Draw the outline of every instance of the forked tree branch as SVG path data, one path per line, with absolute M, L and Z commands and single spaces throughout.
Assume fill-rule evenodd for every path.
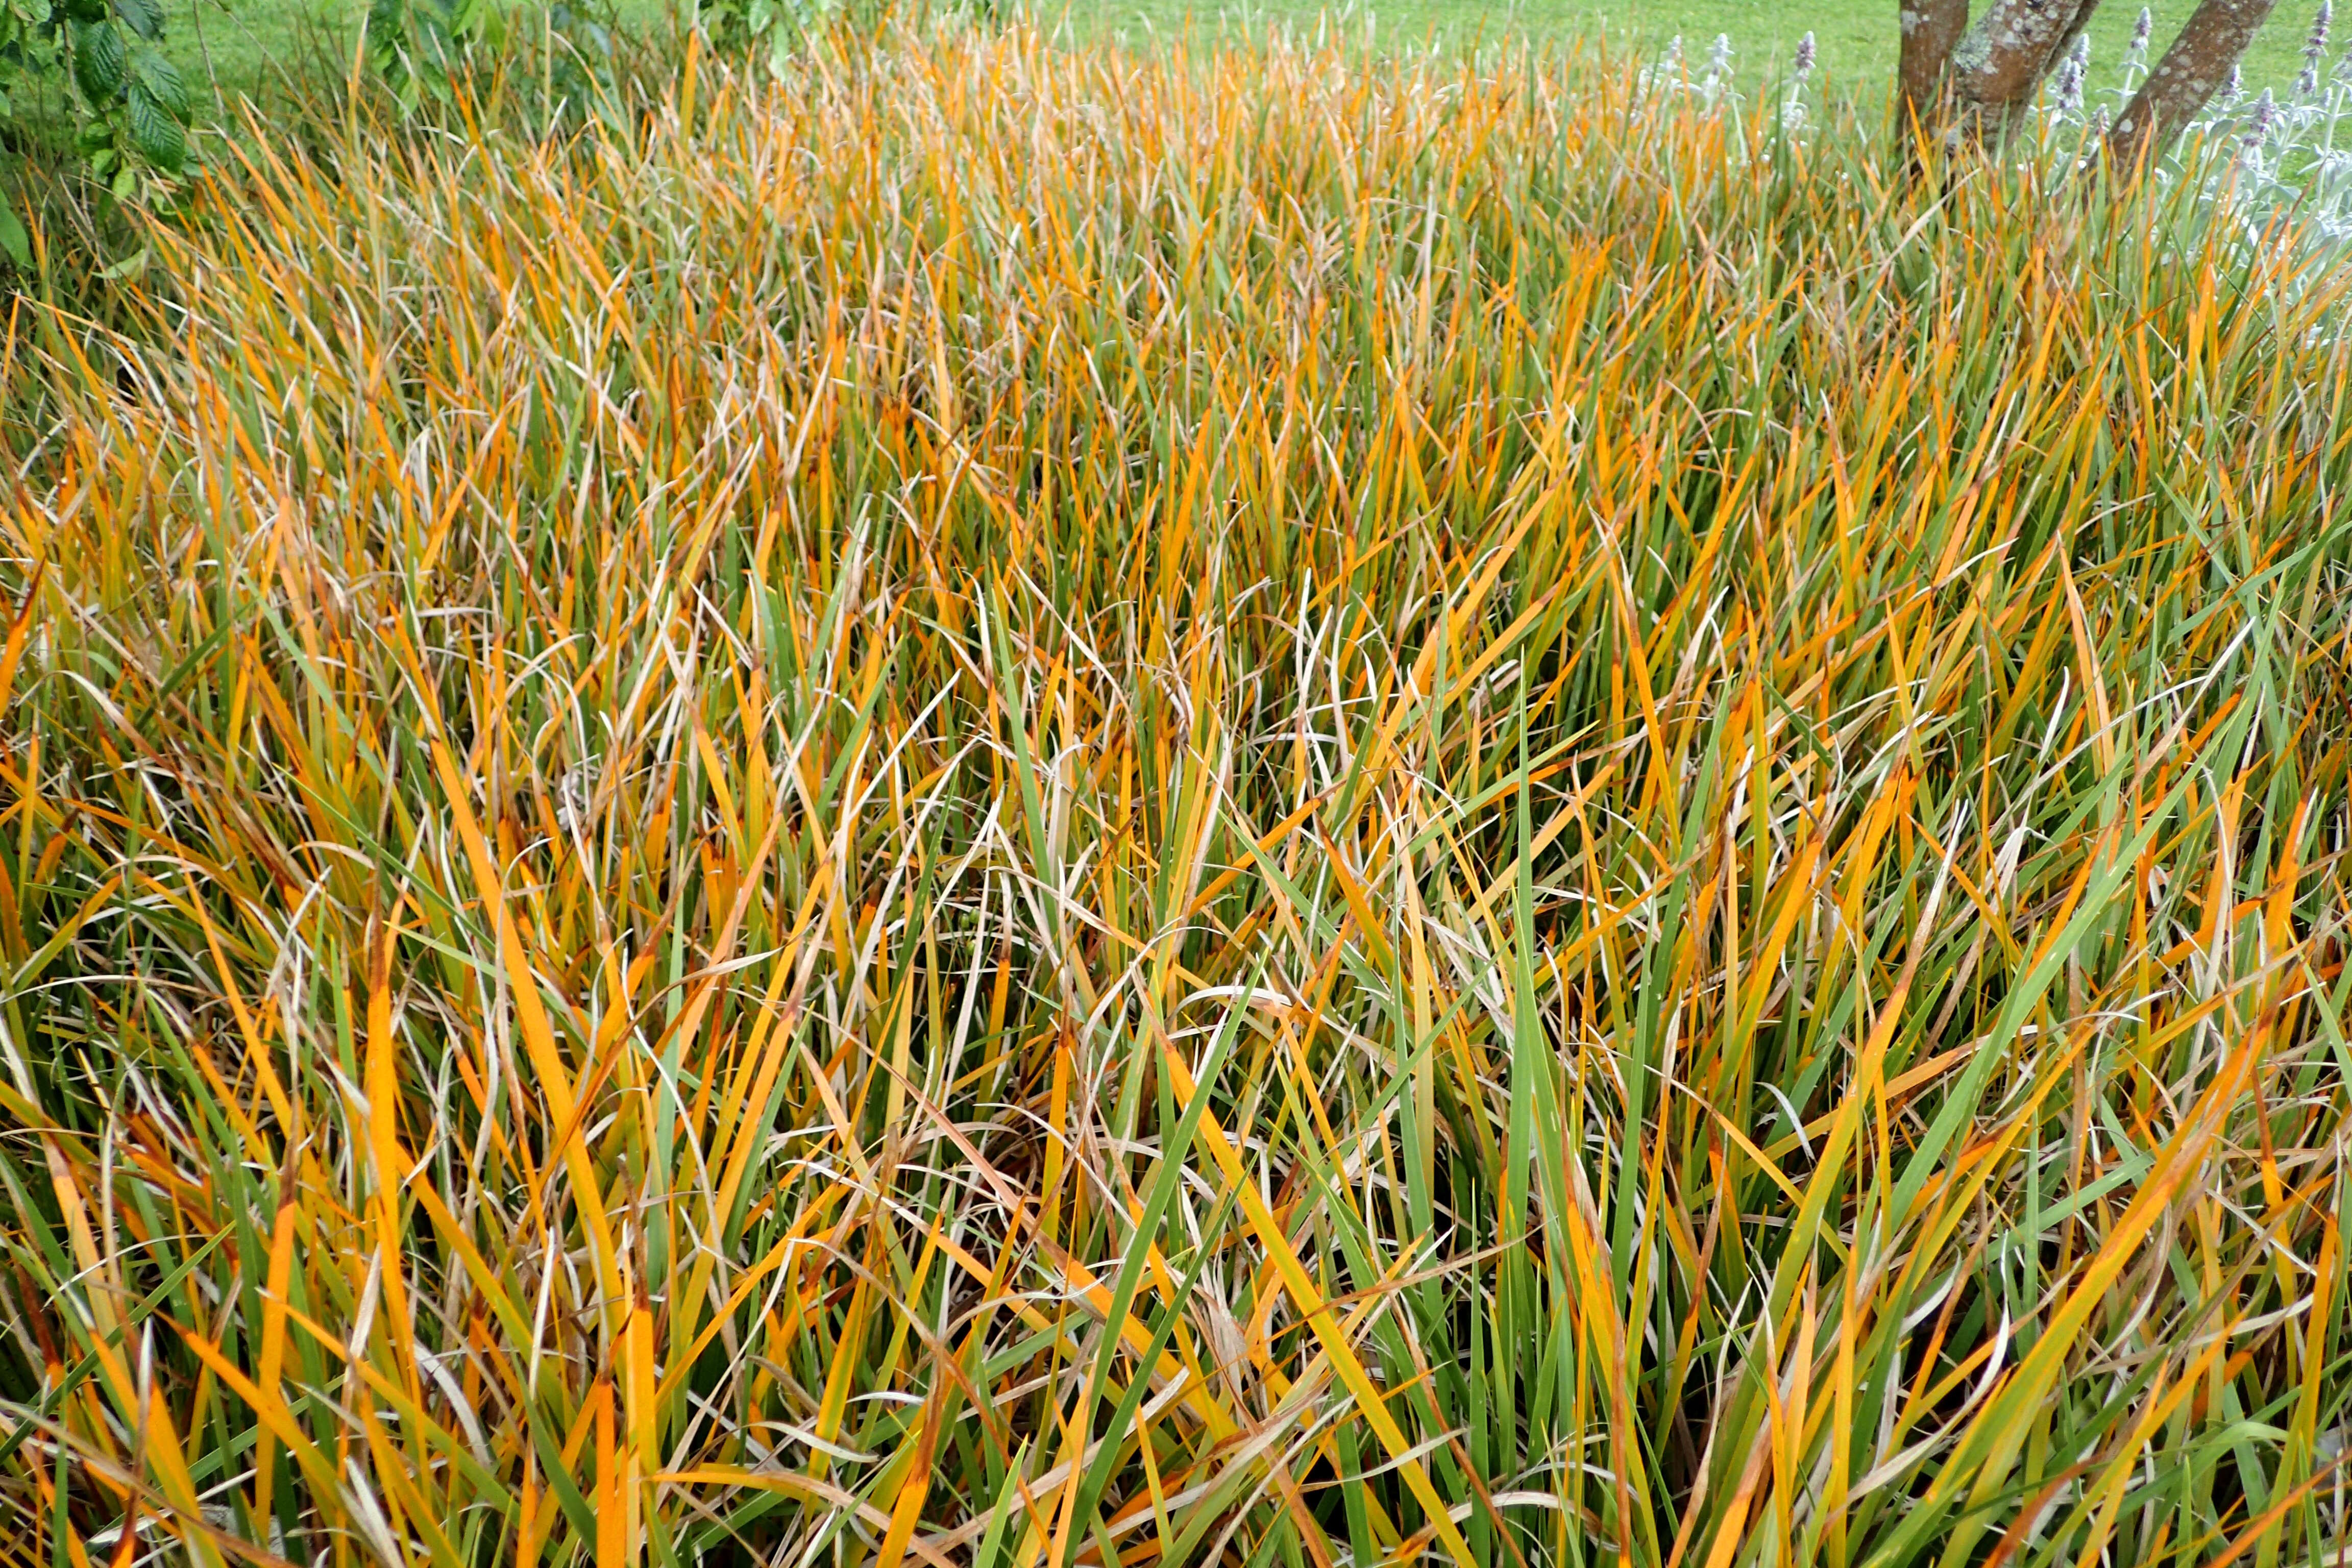
M 1902 48 L 1897 74 L 1901 101 L 1911 121 L 1905 130 L 1937 128 L 1952 109 L 1961 111 L 1971 132 L 1999 136 L 2014 130 L 2043 79 L 2095 13 L 2099 0 L 1997 0 L 1970 28 L 1968 0 L 1906 0 L 1902 12 Z
M 2099 0 L 1998 0 L 1957 47 L 1951 65 L 1958 99 L 1971 113 L 1975 132 L 2000 136 L 2014 131 L 2029 109 L 2043 79 L 2095 9 Z

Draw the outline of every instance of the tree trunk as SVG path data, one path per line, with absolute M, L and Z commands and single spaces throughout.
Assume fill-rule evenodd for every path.
M 2203 108 L 2228 78 L 2274 5 L 2274 0 L 2203 0 L 2111 130 L 2105 144 L 2110 159 L 2127 169 L 2163 148 Z
M 1901 102 L 1917 131 L 1940 131 L 1948 115 L 1958 113 L 1961 128 L 1980 138 L 1997 140 L 2020 127 L 2042 80 L 2088 22 L 2099 0 L 1997 0 L 1972 28 L 1968 24 L 1969 0 L 1907 0 L 1902 12 L 1902 48 L 1898 76 Z
M 1910 122 L 1900 128 L 1906 135 L 1934 132 L 1939 125 L 1948 87 L 1947 75 L 1952 56 L 1967 28 L 1969 0 L 1904 0 L 1901 16 L 1901 49 L 1898 78 L 1901 103 Z
M 1997 140 L 2020 129 L 2041 85 L 2067 46 L 2088 21 L 2099 0 L 1999 0 L 1957 46 L 1950 62 L 1956 95 L 1974 133 Z

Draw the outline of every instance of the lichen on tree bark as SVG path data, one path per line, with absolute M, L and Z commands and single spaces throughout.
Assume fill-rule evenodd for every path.
M 1997 0 L 1970 26 L 1969 0 L 1903 0 L 1897 88 L 1906 134 L 1968 135 L 1980 142 L 1999 142 L 2021 129 L 2046 78 L 2090 20 L 2101 0 Z M 2273 8 L 2276 0 L 2200 0 L 2197 9 L 2106 135 L 2106 151 L 2119 163 L 2135 164 L 2167 143 L 2210 101 Z

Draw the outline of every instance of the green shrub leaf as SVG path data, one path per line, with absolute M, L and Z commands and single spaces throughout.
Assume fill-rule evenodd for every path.
M 157 0 L 112 0 L 112 16 L 123 26 L 141 37 L 152 40 L 161 37 L 163 20 L 162 8 Z
M 184 79 L 173 63 L 158 51 L 142 50 L 135 62 L 135 69 L 140 83 L 164 112 L 184 124 L 190 114 L 191 100 Z
M 29 237 L 26 227 L 9 203 L 0 199 L 0 248 L 18 269 L 29 272 L 33 266 Z
M 178 174 L 184 161 L 186 150 L 185 132 L 178 119 L 164 107 L 143 83 L 133 83 L 128 93 L 128 108 L 133 142 L 142 158 L 166 173 Z
M 121 31 L 109 21 L 77 26 L 73 29 L 73 70 L 83 95 L 94 107 L 110 104 L 121 91 L 128 77 L 128 65 Z

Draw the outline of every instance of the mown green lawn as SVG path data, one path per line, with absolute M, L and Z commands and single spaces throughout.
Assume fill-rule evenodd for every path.
M 357 18 L 361 5 L 320 7 L 302 0 L 253 0 L 222 5 L 215 0 L 196 0 L 172 17 L 166 46 L 202 98 L 214 89 L 233 100 L 237 95 L 257 95 L 271 85 L 279 73 L 311 60 L 348 31 L 343 16 Z M 331 31 L 320 25 L 331 21 Z
M 1718 33 L 1731 38 L 1738 72 L 1749 77 L 1782 69 L 1798 38 L 1810 29 L 1818 40 L 1824 80 L 1845 89 L 1878 91 L 1895 62 L 1897 5 L 1891 0 L 1391 0 L 1343 7 L 1306 0 L 1044 0 L 1039 14 L 1086 34 L 1109 29 L 1135 42 L 1179 37 L 1209 37 L 1232 29 L 1314 26 L 1327 16 L 1389 47 L 1436 43 L 1452 48 L 1502 37 L 1562 45 L 1580 37 L 1613 49 L 1655 49 L 1679 33 L 1694 58 L 1702 58 Z M 316 0 L 200 0 L 177 20 L 172 47 L 196 82 L 215 82 L 231 96 L 268 85 L 279 68 L 348 39 L 362 0 L 321 5 Z M 2290 89 L 2311 18 L 2304 5 L 2289 0 L 2279 8 L 2246 65 L 2249 84 Z M 2093 29 L 2093 89 L 2111 87 L 2137 10 L 2124 0 L 2108 0 Z M 2159 47 L 2195 0 L 2163 0 L 2157 7 Z M 621 0 L 622 14 L 652 20 L 669 0 Z
M 1744 74 L 1780 69 L 1804 32 L 1815 34 L 1825 78 L 1843 86 L 1877 89 L 1894 67 L 1897 44 L 1898 0 L 1388 0 L 1349 8 L 1349 23 L 1393 44 L 1435 38 L 1454 45 L 1502 36 L 1562 41 L 1581 36 L 1627 48 L 1654 49 L 1679 34 L 1690 56 L 1702 58 L 1718 34 L 1732 40 L 1737 68 Z M 1332 9 L 1310 0 L 1070 0 L 1072 19 L 1139 37 L 1257 22 L 1311 23 Z M 2246 63 L 2246 78 L 2254 91 L 2264 86 L 2289 90 L 2299 69 L 2311 9 L 2300 0 L 2284 0 Z M 2092 28 L 2092 88 L 2111 87 L 2139 8 L 2126 0 L 2106 0 Z M 2160 0 L 2155 6 L 2158 47 L 2194 7 L 2195 0 Z
M 291 75 L 349 68 L 367 0 L 178 0 L 165 43 L 201 101 L 216 97 L 233 105 L 241 95 L 267 100 Z M 669 0 L 568 0 L 573 9 L 596 15 L 609 9 L 631 22 L 656 23 L 668 12 Z M 513 0 L 499 0 L 519 16 L 544 16 L 544 4 L 516 5 Z

